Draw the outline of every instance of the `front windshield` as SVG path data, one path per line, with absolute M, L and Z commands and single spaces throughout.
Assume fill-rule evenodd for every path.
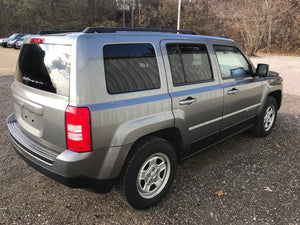
M 10 36 L 9 39 L 12 39 L 16 37 L 17 35 L 18 34 L 14 34 Z
M 26 35 L 23 34 L 18 34 L 17 37 L 16 35 L 14 39 L 19 39 L 23 37 L 24 36 Z

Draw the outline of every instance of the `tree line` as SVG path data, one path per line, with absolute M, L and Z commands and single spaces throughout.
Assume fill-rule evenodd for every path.
M 229 37 L 240 43 L 249 55 L 255 54 L 259 51 L 266 52 L 272 52 L 284 54 L 296 54 L 300 55 L 300 0 L 295 0 L 182 0 L 181 11 L 181 29 L 194 30 L 197 34 Z M 86 27 L 91 26 L 118 27 L 140 27 L 163 28 L 177 28 L 177 14 L 178 0 L 16 0 L 0 0 L 0 35 L 4 37 L 16 32 L 35 33 L 41 30 L 82 30 Z

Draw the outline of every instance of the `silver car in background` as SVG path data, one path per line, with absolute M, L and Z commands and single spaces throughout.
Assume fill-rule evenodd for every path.
M 22 37 L 21 36 L 20 40 L 17 40 L 14 47 L 16 49 L 21 49 L 21 47 L 22 47 L 24 42 L 26 38 L 32 36 L 30 35 L 26 35 Z
M 22 37 L 26 35 L 27 34 L 21 33 L 18 33 L 11 35 L 9 38 L 5 39 L 2 40 L 2 46 L 4 47 L 13 48 L 15 45 L 16 41 L 21 39 Z

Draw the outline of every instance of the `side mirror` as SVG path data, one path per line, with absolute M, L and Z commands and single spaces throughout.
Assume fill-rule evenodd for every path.
M 256 75 L 259 76 L 264 76 L 262 77 L 268 76 L 269 69 L 269 65 L 267 64 L 258 64 L 256 71 Z

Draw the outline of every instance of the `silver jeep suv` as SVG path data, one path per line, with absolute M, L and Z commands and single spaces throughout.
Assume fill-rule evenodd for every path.
M 114 183 L 121 195 L 133 208 L 144 209 L 157 204 L 166 194 L 170 188 L 175 177 L 177 162 L 185 159 L 240 132 L 250 129 L 258 136 L 265 136 L 270 134 L 275 122 L 282 96 L 282 80 L 276 73 L 268 71 L 268 64 L 259 64 L 257 70 L 235 41 L 226 38 L 195 35 L 192 31 L 155 29 L 94 28 L 90 27 L 81 32 L 44 32 L 26 39 L 19 56 L 16 72 L 16 78 L 12 86 L 12 96 L 14 111 L 7 119 L 7 124 L 13 145 L 22 158 L 41 172 L 65 184 L 75 187 L 91 187 L 103 192 L 110 191 Z

